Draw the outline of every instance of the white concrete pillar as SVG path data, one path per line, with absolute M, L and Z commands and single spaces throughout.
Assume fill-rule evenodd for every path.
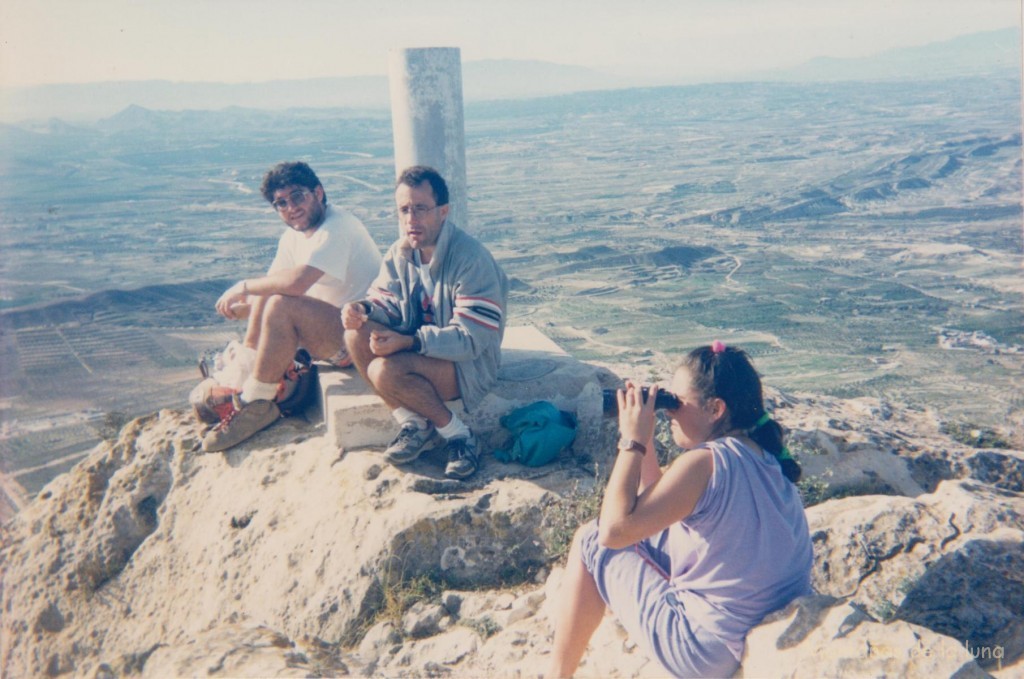
M 414 165 L 428 165 L 438 170 L 446 180 L 449 188 L 451 206 L 448 219 L 460 227 L 469 230 L 466 192 L 465 143 L 460 48 L 408 48 L 391 50 L 389 54 L 389 81 L 395 157 L 396 177 L 407 167 Z

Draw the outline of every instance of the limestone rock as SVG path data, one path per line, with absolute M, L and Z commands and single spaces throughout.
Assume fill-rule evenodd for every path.
M 164 411 L 128 424 L 114 444 L 104 444 L 70 472 L 53 481 L 0 532 L 0 676 L 299 676 L 450 677 L 535 676 L 547 669 L 562 569 L 551 555 L 549 525 L 568 518 L 557 501 L 596 486 L 581 458 L 606 468 L 616 435 L 605 417 L 569 455 L 544 468 L 529 469 L 485 459 L 483 470 L 467 483 L 445 480 L 435 459 L 398 469 L 383 462 L 380 449 L 341 451 L 327 441 L 324 428 L 290 417 L 226 454 L 200 455 L 193 421 L 183 412 Z M 845 493 L 890 492 L 829 500 L 808 510 L 815 547 L 814 583 L 820 593 L 777 614 L 751 632 L 743 676 L 975 676 L 984 669 L 1001 678 L 1019 675 L 1024 663 L 1024 501 L 1019 451 L 972 450 L 943 435 L 930 415 L 870 399 L 852 401 L 772 394 L 777 418 L 789 429 L 805 467 L 847 469 L 829 481 Z M 598 628 L 578 674 L 582 677 L 664 677 L 609 614 Z M 410 609 L 395 602 L 424 581 L 432 584 L 422 602 Z
M 992 450 L 982 450 L 966 458 L 963 463 L 967 470 L 966 475 L 971 478 L 993 486 L 1018 493 L 1024 492 L 1024 455 L 1017 451 L 1007 450 L 996 451 Z
M 810 508 L 808 516 L 815 553 L 813 584 L 818 592 L 840 598 L 847 597 L 879 620 L 901 620 L 925 627 L 980 649 L 1001 648 L 1004 662 L 1013 662 L 1024 653 L 1022 612 L 1024 608 L 1024 496 L 972 481 L 946 481 L 932 494 L 911 498 L 879 496 L 854 497 L 829 502 Z M 995 658 L 980 661 L 986 669 L 994 664 Z
M 226 676 L 305 677 L 313 675 L 326 675 L 340 676 L 348 673 L 348 666 L 337 657 L 331 657 L 312 648 L 302 648 L 280 633 L 265 627 L 247 627 L 239 625 L 225 625 L 208 631 L 189 642 L 171 646 L 157 645 L 140 664 L 141 676 L 154 678 L 181 676 Z M 136 674 L 125 667 L 124 674 Z
M 960 677 L 964 678 L 989 676 L 978 665 L 970 650 L 955 640 L 919 626 L 900 621 L 883 624 L 874 620 L 860 608 L 850 603 L 839 603 L 832 597 L 818 595 L 801 598 L 753 630 L 748 636 L 742 667 L 736 676 L 763 679 L 817 679 L 821 677 Z
M 333 644 L 358 642 L 363 624 L 380 605 L 382 591 L 425 576 L 476 587 L 496 586 L 514 574 L 527 579 L 546 562 L 542 514 L 552 495 L 572 486 L 584 473 L 572 465 L 553 465 L 543 471 L 545 483 L 481 475 L 454 493 L 431 494 L 415 491 L 417 480 L 431 477 L 382 464 L 381 451 L 355 451 L 339 456 L 300 420 L 285 420 L 227 454 L 196 454 L 195 426 L 185 413 L 165 411 L 127 427 L 116 445 L 100 449 L 50 486 L 6 528 L 0 649 L 0 671 L 6 676 L 40 676 L 56 672 L 91 674 L 104 665 L 118 674 L 143 672 L 152 648 L 177 648 L 204 639 L 209 630 L 234 625 L 263 626 L 288 639 L 321 639 Z

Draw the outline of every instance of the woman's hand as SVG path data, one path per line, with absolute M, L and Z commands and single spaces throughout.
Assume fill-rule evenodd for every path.
M 658 389 L 657 385 L 650 387 L 646 401 L 644 401 L 641 387 L 627 380 L 625 388 L 617 391 L 617 396 L 619 411 L 619 430 L 621 439 L 632 439 L 645 445 L 650 441 L 653 435 L 655 423 L 655 399 Z

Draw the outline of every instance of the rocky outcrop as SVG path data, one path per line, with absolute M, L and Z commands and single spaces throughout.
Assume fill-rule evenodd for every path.
M 900 621 L 883 624 L 852 602 L 841 603 L 831 596 L 815 595 L 797 600 L 781 612 L 775 614 L 748 635 L 746 653 L 739 677 L 808 677 L 956 677 L 964 679 L 989 676 L 978 664 L 970 649 L 951 638 L 922 627 Z
M 340 454 L 299 420 L 283 421 L 251 446 L 223 455 L 197 455 L 194 426 L 183 414 L 163 410 L 159 415 L 132 423 L 115 443 L 99 450 L 71 473 L 56 480 L 10 525 L 3 586 L 4 628 L 2 666 L 23 675 L 91 672 L 102 665 L 119 675 L 141 670 L 153 649 L 192 643 L 212 630 L 252 620 L 290 639 L 328 640 L 333 644 L 356 643 L 372 617 L 403 584 L 426 580 L 464 587 L 493 587 L 533 577 L 548 561 L 543 513 L 559 491 L 587 478 L 572 462 L 545 471 L 542 484 L 495 462 L 471 484 L 454 483 L 441 477 L 442 464 L 428 457 L 406 471 L 384 464 L 378 451 Z
M 819 592 L 844 599 L 882 621 L 901 620 L 944 634 L 966 647 L 989 650 L 990 657 L 999 647 L 1003 662 L 1014 663 L 1024 651 L 1024 496 L 972 481 L 949 481 L 941 483 L 935 493 L 914 498 L 873 496 L 848 498 L 813 507 L 807 512 L 815 550 L 814 587 Z
M 129 424 L 114 444 L 104 444 L 71 472 L 54 481 L 4 528 L 2 543 L 0 674 L 12 677 L 45 676 L 519 676 L 543 673 L 550 650 L 552 612 L 559 604 L 558 530 L 578 521 L 571 502 L 594 487 L 593 466 L 605 470 L 614 432 L 600 431 L 595 450 L 574 450 L 555 464 L 532 470 L 488 459 L 482 473 L 467 484 L 443 479 L 440 461 L 427 456 L 404 470 L 385 465 L 379 450 L 340 451 L 328 443 L 323 427 L 289 418 L 227 454 L 200 455 L 195 427 L 183 413 L 164 411 Z M 751 633 L 742 676 L 1011 676 L 1021 671 L 1024 648 L 1024 501 L 1020 492 L 1020 453 L 968 449 L 947 438 L 925 413 L 906 412 L 878 402 L 849 402 L 774 394 L 777 418 L 786 426 L 808 473 L 808 488 L 827 486 L 815 499 L 867 491 L 874 494 L 826 499 L 808 510 L 815 548 L 814 583 L 818 592 L 777 613 Z M 606 677 L 663 676 L 608 616 L 593 641 L 579 674 Z M 816 471 L 814 456 L 834 462 L 837 473 L 824 477 L 827 465 Z

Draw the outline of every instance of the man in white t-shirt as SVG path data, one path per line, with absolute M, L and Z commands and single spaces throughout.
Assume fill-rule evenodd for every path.
M 275 399 L 280 379 L 291 363 L 298 347 L 304 347 L 313 357 L 344 368 L 352 364 L 346 352 L 340 310 L 347 302 L 363 298 L 380 267 L 381 254 L 362 222 L 351 213 L 328 203 L 321 181 L 305 162 L 280 163 L 267 173 L 261 186 L 262 194 L 289 228 L 282 234 L 273 263 L 265 276 L 242 280 L 224 292 L 215 305 L 218 313 L 229 319 L 249 319 L 244 344 L 255 352 L 254 369 L 234 401 L 235 412 L 207 434 L 202 444 L 205 451 L 222 451 L 244 441 L 281 417 Z

